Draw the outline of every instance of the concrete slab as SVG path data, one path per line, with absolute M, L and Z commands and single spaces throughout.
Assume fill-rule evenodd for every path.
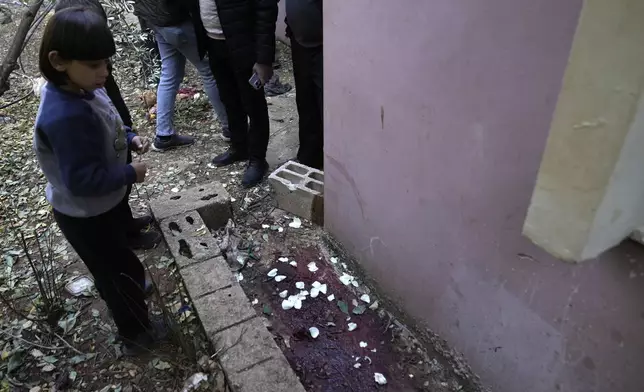
M 221 254 L 220 250 L 214 238 L 206 226 L 200 215 L 195 211 L 190 212 L 169 217 L 159 221 L 159 225 L 170 250 L 179 268 L 182 268 L 188 265 L 214 258 Z
M 243 322 L 249 320 L 257 315 L 255 311 L 251 306 L 245 294 L 238 284 L 228 288 L 220 290 L 200 298 L 193 298 L 193 303 L 209 339 L 214 343 L 216 342 L 216 334 L 232 326 Z
M 213 182 L 211 183 L 202 185 L 179 192 L 162 196 L 150 202 L 152 213 L 158 222 L 169 217 L 184 214 L 196 210 L 200 215 L 207 226 L 211 229 L 217 229 L 226 225 L 228 219 L 232 217 L 232 212 L 230 204 L 230 195 L 220 182 Z
M 275 168 L 296 157 L 299 146 L 298 128 L 297 121 L 290 121 L 286 120 L 282 123 L 275 122 L 275 118 L 273 118 L 271 124 L 271 133 L 269 145 L 267 151 L 267 161 L 271 168 Z
M 214 340 L 214 345 L 217 352 L 221 351 L 219 358 L 222 365 L 228 372 L 239 372 L 249 369 L 258 364 L 273 358 L 279 358 L 283 354 L 276 344 L 271 333 L 266 328 L 260 318 L 255 318 L 240 324 L 229 328 L 215 335 Z
M 227 374 L 233 391 L 240 392 L 264 392 L 268 391 L 275 392 L 305 392 L 304 388 L 284 357 L 274 358 L 259 364 L 243 372 L 231 372 Z
M 191 298 L 195 299 L 212 292 L 230 287 L 234 284 L 236 284 L 236 280 L 226 261 L 223 257 L 217 257 L 200 263 L 194 264 L 186 267 L 181 270 L 181 275 Z

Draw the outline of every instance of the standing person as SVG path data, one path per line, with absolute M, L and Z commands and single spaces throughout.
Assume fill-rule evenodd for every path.
M 226 139 L 228 135 L 228 121 L 225 107 L 221 101 L 216 81 L 211 72 L 208 62 L 199 56 L 195 29 L 191 22 L 187 6 L 181 1 L 153 0 L 134 0 L 134 13 L 144 21 L 147 27 L 151 28 L 154 32 L 161 56 L 161 74 L 157 94 L 157 123 L 156 136 L 153 147 L 157 151 L 164 151 L 174 148 L 194 144 L 194 137 L 178 135 L 173 125 L 176 96 L 185 74 L 186 60 L 190 61 L 196 68 L 201 76 L 206 93 L 222 126 L 222 136 Z
M 137 354 L 141 346 L 148 347 L 154 342 L 154 334 L 144 298 L 144 267 L 127 245 L 126 227 L 128 223 L 127 186 L 144 181 L 148 169 L 144 163 L 126 163 L 128 145 L 141 154 L 146 152 L 150 142 L 127 130 L 103 88 L 109 75 L 108 60 L 116 51 L 114 41 L 105 20 L 95 12 L 84 8 L 68 8 L 54 14 L 44 31 L 39 54 L 39 69 L 48 82 L 43 89 L 34 132 L 34 148 L 40 166 L 47 180 L 46 197 L 53 208 L 54 217 L 62 232 L 94 277 L 97 289 L 110 310 L 124 344 L 124 354 Z
M 127 208 L 129 219 L 127 226 L 127 237 L 129 246 L 133 249 L 153 249 L 162 239 L 160 234 L 152 231 L 147 230 L 153 222 L 153 218 L 148 215 L 137 218 L 134 218 L 128 203 Z M 111 61 L 108 64 L 108 75 L 104 86 L 107 94 L 118 112 L 124 124 L 130 131 L 134 132 L 132 117 L 120 91 L 119 87 L 113 75 Z M 104 9 L 98 0 L 58 0 L 53 11 L 58 12 L 64 9 L 74 7 L 84 7 L 88 10 L 96 12 L 107 24 L 107 15 Z M 128 148 L 127 155 L 127 163 L 132 163 L 132 158 L 131 152 Z M 133 186 L 129 185 L 126 194 L 128 200 Z
M 219 86 L 221 97 L 227 111 L 231 136 L 231 147 L 225 152 L 215 157 L 213 163 L 218 166 L 225 166 L 240 161 L 249 160 L 248 165 L 242 179 L 242 185 L 246 187 L 254 186 L 262 180 L 268 168 L 266 157 L 269 135 L 269 122 L 268 109 L 263 87 L 270 79 L 273 73 L 272 65 L 275 57 L 275 30 L 278 11 L 277 0 L 190 0 L 192 15 L 200 45 L 200 52 L 202 56 L 207 52 L 213 74 Z M 255 75 L 259 82 L 254 89 L 248 81 Z
M 292 58 L 296 91 L 296 101 L 299 118 L 299 133 L 300 145 L 297 156 L 298 161 L 303 164 L 318 169 L 323 170 L 323 31 L 322 0 L 286 0 L 285 4 L 287 28 L 287 34 L 291 41 Z

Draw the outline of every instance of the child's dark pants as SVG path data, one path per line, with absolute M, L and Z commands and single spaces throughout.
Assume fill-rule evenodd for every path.
M 128 247 L 126 240 L 126 231 L 125 226 L 128 222 L 128 212 L 127 197 L 111 210 L 99 216 L 87 218 L 76 218 L 68 216 L 54 210 L 54 217 L 64 235 L 93 275 L 97 289 L 111 311 L 120 334 L 124 339 L 133 340 L 150 326 L 143 288 L 145 277 L 144 267 L 136 256 Z

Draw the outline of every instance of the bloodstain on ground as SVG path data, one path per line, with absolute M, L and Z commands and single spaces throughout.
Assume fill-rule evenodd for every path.
M 432 364 L 398 336 L 391 320 L 377 310 L 368 309 L 370 304 L 360 301 L 361 289 L 343 285 L 335 268 L 342 269 L 341 262 L 334 265 L 324 258 L 318 246 L 314 244 L 303 246 L 302 242 L 288 240 L 283 235 L 280 239 L 273 238 L 263 245 L 261 262 L 244 269 L 241 284 L 250 300 L 258 299 L 254 306 L 259 313 L 265 312 L 268 326 L 292 367 L 307 390 L 324 392 L 363 391 L 448 391 L 447 385 L 437 384 L 432 376 Z M 289 295 L 297 294 L 296 282 L 304 282 L 308 292 L 315 281 L 328 285 L 327 293 L 314 298 L 309 297 L 304 301 L 301 309 L 283 310 L 280 292 L 288 290 Z M 286 279 L 278 283 L 267 275 L 272 268 L 278 268 L 278 275 L 285 275 Z M 353 314 L 355 300 L 368 308 L 362 315 Z M 383 374 L 387 381 L 387 385 L 378 385 L 373 378 L 376 372 Z M 282 256 L 297 261 L 297 268 L 279 260 Z M 311 338 L 309 327 L 317 327 L 321 334 L 316 338 Z M 348 314 L 339 309 L 338 300 L 348 304 Z M 319 269 L 312 273 L 307 266 L 313 260 Z M 347 330 L 351 321 L 359 326 L 353 331 Z M 331 293 L 336 297 L 332 302 L 327 299 Z M 367 342 L 367 348 L 360 347 L 360 342 Z M 371 303 L 376 299 L 372 294 Z M 271 237 L 280 237 L 275 233 Z

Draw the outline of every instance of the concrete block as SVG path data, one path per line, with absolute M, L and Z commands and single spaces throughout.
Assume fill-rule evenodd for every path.
M 182 268 L 188 265 L 214 258 L 221 254 L 220 250 L 214 238 L 206 226 L 200 215 L 195 211 L 169 217 L 159 221 L 162 232 L 170 250 L 179 268 Z
M 214 344 L 216 341 L 216 334 L 234 325 L 249 320 L 257 315 L 255 311 L 250 304 L 245 294 L 239 285 L 236 284 L 229 288 L 222 289 L 211 294 L 198 298 L 193 298 L 193 303 L 201 321 L 207 336 Z
M 186 213 L 195 210 L 200 214 L 208 228 L 215 229 L 225 226 L 232 214 L 230 203 L 230 196 L 221 183 L 215 182 L 202 185 L 179 192 L 165 195 L 164 195 L 150 202 L 152 213 L 158 222 L 169 217 Z
M 272 185 L 279 208 L 311 221 L 322 226 L 324 222 L 324 203 L 323 199 L 324 187 L 324 173 L 320 171 L 298 163 L 293 161 L 289 161 L 273 172 L 269 177 L 269 183 Z
M 194 264 L 183 268 L 179 271 L 191 298 L 195 299 L 207 293 L 210 293 L 225 288 L 230 287 L 237 282 L 224 257 L 217 257 L 200 263 Z
M 263 323 L 261 318 L 257 317 L 253 319 L 224 330 L 215 335 L 213 344 L 216 352 L 222 352 L 219 356 L 220 362 L 227 372 L 239 372 L 250 369 L 258 364 L 273 358 L 280 358 L 283 354 L 275 342 L 272 335 L 266 328 Z
M 227 374 L 233 391 L 236 392 L 264 392 L 268 391 L 275 392 L 305 392 L 304 388 L 284 357 L 280 356 L 269 360 L 242 372 L 231 372 Z
M 644 227 L 639 227 L 631 233 L 630 238 L 635 241 L 643 245 L 644 245 Z

